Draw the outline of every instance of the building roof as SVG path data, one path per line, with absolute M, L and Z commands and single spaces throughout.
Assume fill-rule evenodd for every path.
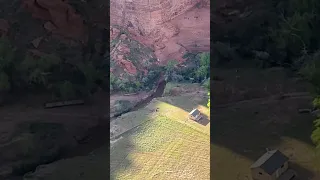
M 291 169 L 289 169 L 283 173 L 278 179 L 281 180 L 297 180 L 292 178 L 297 176 L 297 175 L 295 171 Z
M 198 115 L 199 113 L 200 115 L 200 111 L 198 109 L 194 109 L 188 114 L 193 116 L 194 116 L 194 117 Z
M 287 161 L 288 161 L 288 157 L 287 157 L 277 150 L 272 150 L 274 151 L 269 151 L 267 152 L 263 155 L 253 164 L 252 164 L 251 168 L 255 168 L 259 167 L 264 170 L 264 171 L 270 175 L 271 175 Z

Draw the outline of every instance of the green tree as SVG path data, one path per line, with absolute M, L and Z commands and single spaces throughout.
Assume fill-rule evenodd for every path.
M 175 66 L 179 63 L 175 60 L 169 60 L 165 68 L 166 74 L 165 72 L 165 76 L 168 82 L 169 81 L 171 80 L 171 77 L 173 73 Z
M 209 78 L 203 83 L 204 87 L 208 90 L 208 98 L 207 107 L 210 108 L 210 78 Z
M 269 46 L 278 48 L 276 53 L 283 52 L 285 57 L 286 58 L 278 58 L 277 63 L 283 65 L 287 63 L 288 59 L 292 59 L 313 51 L 316 50 L 315 48 L 319 47 L 319 43 L 320 37 L 318 32 L 320 28 L 319 18 L 320 8 L 320 1 L 314 0 L 292 0 L 282 2 L 282 5 L 280 9 L 281 13 L 279 17 L 279 22 L 277 27 L 270 28 L 269 35 L 270 39 L 274 44 Z
M 15 74 L 15 70 L 14 67 L 16 62 L 15 61 L 15 49 L 11 44 L 9 40 L 5 37 L 1 37 L 0 40 L 0 90 L 3 91 L 7 91 L 11 90 L 11 88 L 14 82 L 12 79 L 12 75 Z
M 61 59 L 54 55 L 52 54 L 48 54 L 50 55 L 45 55 L 37 59 L 29 55 L 27 55 L 23 61 L 17 66 L 17 70 L 21 73 L 24 81 L 28 84 L 41 86 L 47 88 L 49 84 L 49 75 L 52 75 L 53 68 L 56 66 L 60 66 L 61 64 Z
M 207 104 L 207 106 L 210 110 L 210 92 L 208 92 L 208 96 L 209 96 Z
M 67 81 L 63 81 L 65 82 L 59 84 L 59 94 L 61 98 L 66 99 L 71 99 L 76 97 L 75 87 L 74 86 L 71 82 Z
M 316 146 L 317 150 L 318 149 L 320 148 L 320 118 L 319 118 L 314 121 L 314 125 L 315 129 L 313 131 L 311 135 L 311 138 L 313 142 Z
M 77 66 L 79 70 L 84 76 L 85 77 L 84 88 L 87 93 L 91 94 L 91 93 L 97 86 L 96 82 L 100 80 L 102 81 L 103 74 L 94 66 L 92 62 L 89 62 L 85 63 L 81 63 L 77 64 Z M 111 81 L 111 77 L 110 75 L 110 79 Z
M 9 81 L 9 77 L 6 73 L 2 72 L 0 74 L 0 91 L 6 91 L 10 90 L 11 86 Z
M 4 37 L 1 37 L 0 40 L 0 69 L 4 71 L 8 70 L 12 65 L 14 65 L 15 52 L 15 48 L 13 47 L 8 39 Z
M 200 56 L 200 65 L 196 72 L 196 75 L 197 77 L 200 81 L 209 77 L 210 73 L 209 75 L 210 69 L 210 53 L 201 53 Z

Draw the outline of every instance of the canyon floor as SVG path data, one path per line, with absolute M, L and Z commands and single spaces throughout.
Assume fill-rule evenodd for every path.
M 91 108 L 83 106 L 45 110 L 39 108 L 41 103 L 29 107 L 28 111 L 20 105 L 1 108 L 2 117 L 1 126 L 1 162 L 6 162 L 6 166 L 1 166 L 1 173 L 5 174 L 14 168 L 16 172 L 24 172 L 40 163 L 35 172 L 24 174 L 24 180 L 49 179 L 106 179 L 110 176 L 105 171 L 110 164 L 107 160 L 111 157 L 111 165 L 112 179 L 138 179 L 144 177 L 156 179 L 172 179 L 176 178 L 193 179 L 197 177 L 204 179 L 209 179 L 209 167 L 211 159 L 211 178 L 220 179 L 251 179 L 249 166 L 268 149 L 280 149 L 290 160 L 290 165 L 298 174 L 301 179 L 319 179 L 319 158 L 315 152 L 310 137 L 315 117 L 310 114 L 299 114 L 299 109 L 311 108 L 312 97 L 309 93 L 309 85 L 298 78 L 290 76 L 282 69 L 270 69 L 262 71 L 258 69 L 240 68 L 230 69 L 215 69 L 215 76 L 219 77 L 212 86 L 212 104 L 211 117 L 209 117 L 209 111 L 205 106 L 207 97 L 205 91 L 198 84 L 167 84 L 162 97 L 155 98 L 146 106 L 118 117 L 111 122 L 111 140 L 104 138 L 102 133 L 98 138 L 88 136 L 88 129 L 101 123 L 101 118 L 106 114 L 100 113 L 100 119 L 98 109 L 108 106 L 99 103 Z M 187 112 L 196 106 L 207 116 L 209 121 L 198 123 L 186 120 Z M 41 162 L 37 158 L 55 156 L 61 147 L 74 148 L 77 152 L 61 159 L 48 159 L 51 163 Z M 211 125 L 211 155 L 209 160 L 209 153 L 210 127 Z M 107 153 L 109 141 L 111 145 L 111 156 Z M 95 139 L 100 139 L 98 145 L 92 145 Z M 91 144 L 90 148 L 78 144 Z M 52 148 L 56 151 L 47 151 Z
M 111 127 L 112 135 L 110 160 L 111 166 L 111 179 L 210 179 L 209 171 L 210 165 L 209 155 L 210 147 L 210 117 L 209 110 L 205 105 L 207 101 L 207 93 L 199 85 L 191 84 L 179 84 L 181 90 L 189 88 L 189 92 L 184 92 L 177 96 L 165 96 L 154 99 L 144 108 L 123 115 L 111 122 Z M 197 122 L 188 119 L 188 113 L 194 108 L 199 108 L 204 117 Z M 176 86 L 170 86 L 173 88 L 177 91 Z M 196 88 L 198 93 L 193 93 Z
M 246 68 L 242 69 L 231 68 L 226 70 L 218 69 L 214 70 L 216 76 L 224 80 L 215 82 L 212 86 L 213 89 L 211 115 L 211 169 L 211 178 L 216 179 L 232 179 L 251 180 L 250 165 L 266 152 L 266 148 L 271 149 L 278 149 L 289 157 L 289 167 L 295 170 L 298 174 L 299 179 L 310 179 L 315 180 L 320 178 L 320 171 L 319 157 L 315 152 L 315 147 L 312 143 L 310 138 L 315 117 L 308 113 L 304 114 L 299 113 L 299 109 L 312 108 L 312 96 L 307 92 L 310 92 L 309 85 L 298 78 L 290 76 L 282 69 L 273 69 L 263 70 Z

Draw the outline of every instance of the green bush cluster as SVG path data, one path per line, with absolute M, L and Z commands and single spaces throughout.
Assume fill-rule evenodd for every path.
M 206 80 L 210 77 L 210 53 L 206 53 L 194 54 L 188 53 L 183 57 L 187 59 L 188 60 L 184 63 L 180 65 L 184 67 L 176 67 L 177 63 L 177 62 L 173 60 L 168 63 L 165 69 L 166 75 L 168 81 L 178 82 L 182 82 L 184 81 L 189 82 L 200 83 Z
M 38 58 L 28 54 L 22 59 L 15 56 L 16 52 L 15 48 L 11 45 L 9 40 L 5 38 L 0 38 L 0 92 L 7 91 L 7 92 L 20 91 L 36 91 L 49 92 L 53 94 L 55 98 L 62 99 L 71 99 L 89 95 L 97 89 L 105 81 L 104 79 L 108 71 L 103 69 L 106 67 L 100 63 L 104 60 L 96 61 L 84 62 L 80 61 L 76 64 L 71 64 L 52 54 L 44 55 Z
M 294 62 L 295 59 L 305 55 L 309 53 L 312 53 L 318 49 L 320 44 L 320 37 L 319 33 L 320 27 L 320 2 L 316 0 L 293 0 L 291 1 L 285 2 L 281 8 L 279 8 L 279 22 L 277 26 L 278 27 L 270 28 L 269 32 L 269 36 L 271 41 L 271 46 L 275 46 L 277 52 L 284 54 L 285 58 L 277 58 L 279 62 L 276 62 L 280 65 L 287 66 L 294 66 L 295 69 L 300 67 L 294 65 L 301 65 Z M 273 54 L 279 56 L 279 53 L 275 53 Z
M 143 90 L 152 90 L 158 81 L 162 70 L 162 68 L 156 68 L 154 69 L 149 71 L 147 75 L 146 76 L 141 74 L 138 75 L 136 81 L 131 81 L 125 78 L 124 79 L 116 78 L 114 74 L 112 73 L 110 73 L 110 91 L 120 91 L 124 92 L 133 93 Z
M 280 0 L 282 1 L 264 2 L 265 9 L 258 9 L 252 10 L 256 13 L 258 12 L 262 14 L 258 16 L 251 15 L 247 18 L 243 18 L 243 27 L 227 29 L 221 36 L 216 38 L 214 43 L 211 46 L 214 52 L 212 59 L 212 65 L 217 66 L 227 65 L 236 63 L 238 65 L 248 64 L 264 68 L 275 66 L 291 67 L 295 70 L 301 68 L 301 63 L 296 62 L 301 56 L 315 52 L 319 48 L 320 36 L 319 32 L 320 28 L 320 1 L 316 0 Z
M 9 40 L 5 38 L 1 38 L 0 41 L 0 92 L 10 91 L 12 87 L 12 83 L 13 83 L 11 78 L 14 72 L 11 71 L 14 69 L 15 61 L 14 57 L 15 51 L 14 47 L 10 44 Z
M 154 68 L 148 72 L 147 76 L 140 74 L 138 75 L 135 81 L 131 81 L 125 78 L 124 79 L 116 78 L 114 74 L 110 73 L 110 91 L 121 91 L 131 93 L 137 92 L 143 90 L 149 90 L 153 89 L 156 84 L 157 83 L 162 72 L 164 72 L 164 77 L 167 82 L 191 82 L 200 83 L 206 81 L 210 76 L 210 53 L 206 53 L 194 54 L 189 53 L 184 56 L 187 60 L 184 64 L 180 64 L 184 67 L 177 66 L 178 62 L 175 60 L 169 60 L 166 66 Z

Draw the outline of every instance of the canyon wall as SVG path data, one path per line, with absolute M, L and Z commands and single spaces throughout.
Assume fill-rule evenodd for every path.
M 140 42 L 152 48 L 160 61 L 165 63 L 167 60 L 172 59 L 183 61 L 182 55 L 189 51 L 210 51 L 210 1 L 204 0 L 162 0 L 158 1 L 154 0 L 111 0 L 110 5 L 110 20 L 111 26 L 117 25 L 124 28 L 136 39 Z

